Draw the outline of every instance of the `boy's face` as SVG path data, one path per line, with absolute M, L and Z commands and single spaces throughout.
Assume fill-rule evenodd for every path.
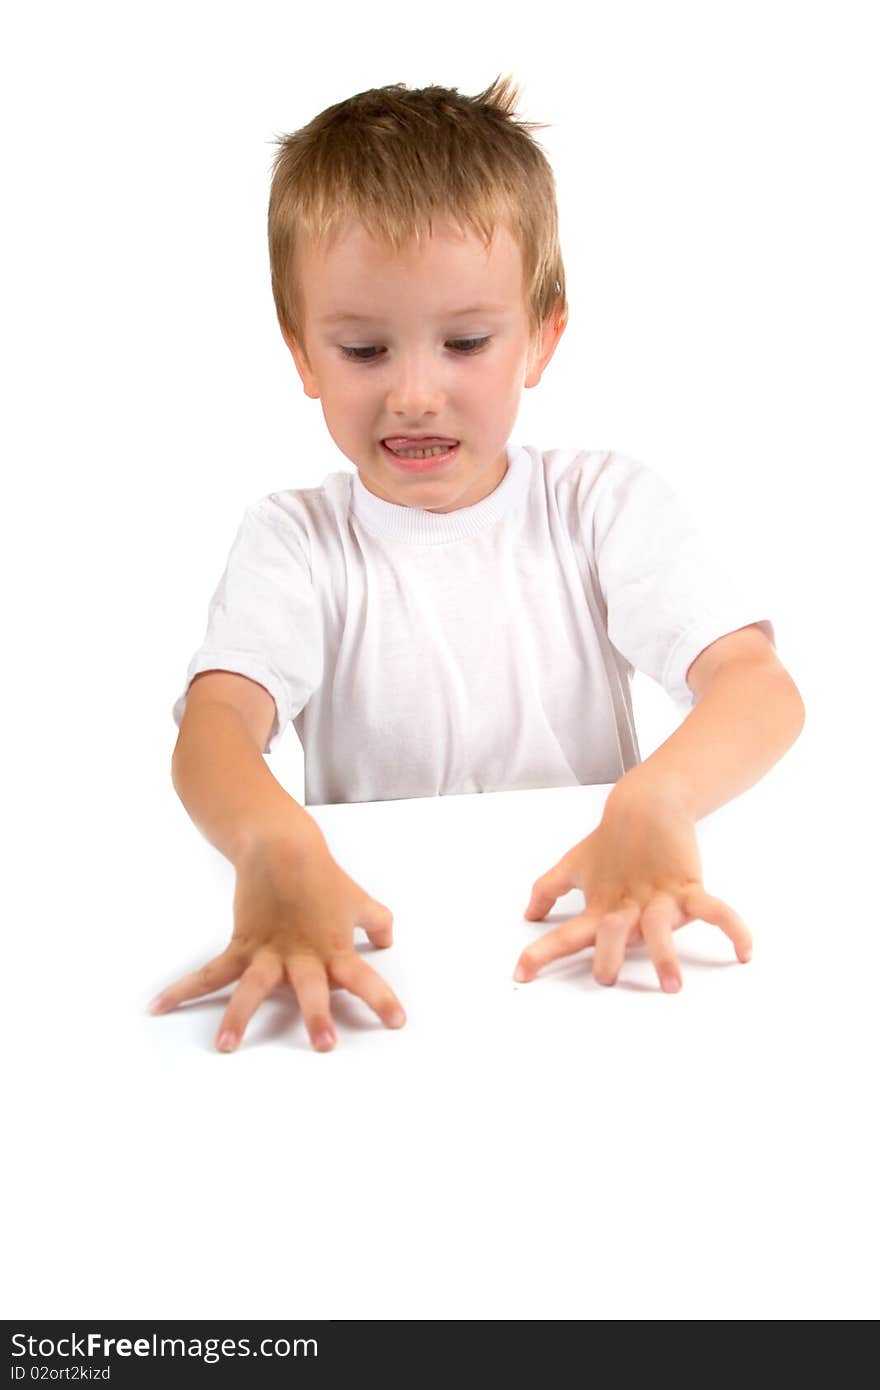
M 298 345 L 285 336 L 307 395 L 320 400 L 328 430 L 340 450 L 355 464 L 364 487 L 387 502 L 444 513 L 475 504 L 498 487 L 507 470 L 506 445 L 515 424 L 522 388 L 536 386 L 566 324 L 548 321 L 531 359 L 520 250 L 508 230 L 499 226 L 487 253 L 480 240 L 448 224 L 434 225 L 433 235 L 396 256 L 383 248 L 358 224 L 352 224 L 331 249 L 320 254 L 310 245 L 296 251 L 307 363 Z M 417 472 L 396 461 L 382 440 L 407 435 L 447 437 L 459 441 L 449 462 Z M 329 323 L 330 316 L 343 314 L 354 316 Z

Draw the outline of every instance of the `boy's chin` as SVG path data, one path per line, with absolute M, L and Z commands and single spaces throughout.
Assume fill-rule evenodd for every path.
M 358 467 L 358 473 L 362 484 L 368 491 L 386 501 L 395 505 L 433 510 L 438 508 L 431 506 L 430 498 L 434 498 L 441 509 L 445 506 L 441 498 L 449 495 L 449 486 L 443 486 L 441 479 L 404 481 L 402 486 L 386 476 L 379 477 L 376 471 Z

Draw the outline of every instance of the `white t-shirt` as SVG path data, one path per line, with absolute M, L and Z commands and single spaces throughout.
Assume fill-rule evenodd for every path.
M 190 680 L 210 668 L 237 672 L 263 685 L 276 703 L 276 716 L 264 752 L 271 753 L 290 719 L 303 746 L 306 806 L 614 782 L 640 761 L 629 686 L 634 667 L 661 683 L 684 714 L 696 703 L 684 675 L 703 648 L 727 633 L 758 621 L 775 645 L 775 630 L 706 545 L 687 507 L 660 475 L 621 453 L 560 448 L 544 451 L 507 442 L 508 470 L 496 490 L 474 505 L 443 514 L 387 502 L 367 490 L 356 472 L 331 472 L 320 487 L 275 491 L 247 508 L 210 606 L 205 637 L 189 664 L 185 684 L 171 711 L 179 727 Z

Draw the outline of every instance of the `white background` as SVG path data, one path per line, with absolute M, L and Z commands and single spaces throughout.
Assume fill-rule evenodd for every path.
M 382 6 L 42 4 L 6 20 L 0 53 L 3 157 L 2 358 L 3 376 L 7 1043 L 10 1128 L 3 1185 L 14 1215 L 5 1306 L 13 1316 L 876 1317 L 874 1202 L 869 1132 L 876 1054 L 876 504 L 878 380 L 877 42 L 872 5 L 779 3 L 447 4 L 422 14 L 392 0 Z M 244 507 L 272 489 L 312 485 L 350 463 L 337 451 L 281 340 L 271 299 L 265 225 L 273 140 L 351 93 L 392 82 L 480 91 L 508 72 L 556 173 L 571 322 L 540 387 L 525 392 L 514 440 L 550 447 L 614 448 L 648 463 L 678 487 L 738 576 L 761 600 L 808 710 L 804 735 L 771 774 L 729 809 L 728 877 L 712 886 L 755 925 L 755 973 L 773 941 L 785 967 L 763 977 L 778 1023 L 742 1059 L 777 1082 L 797 1174 L 767 1148 L 767 1105 L 737 1109 L 745 1127 L 709 1152 L 698 1142 L 700 1105 L 721 1116 L 738 1055 L 728 1043 L 713 1072 L 698 1011 L 657 1066 L 644 1014 L 633 1035 L 614 1016 L 644 1001 L 622 989 L 583 994 L 585 1052 L 547 1050 L 542 1070 L 475 1027 L 473 992 L 449 993 L 449 1029 L 476 1028 L 472 1062 L 456 1049 L 437 1125 L 404 1142 L 384 1057 L 420 1082 L 406 1029 L 372 1052 L 355 1029 L 341 1029 L 337 1054 L 309 1053 L 297 1017 L 231 1059 L 211 1052 L 219 1000 L 188 1033 L 137 1013 L 161 986 L 223 947 L 231 929 L 231 869 L 197 833 L 171 788 L 172 708 Z M 544 1159 L 494 1173 L 498 1096 L 513 1108 L 539 1104 Z M 633 692 L 644 757 L 674 729 L 678 716 L 662 690 L 637 674 Z M 469 969 L 460 941 L 478 865 L 470 858 L 445 870 L 460 886 L 462 918 L 451 940 L 437 927 L 436 956 Z M 756 1183 L 746 1241 L 711 1240 L 744 1176 Z M 504 892 L 525 904 L 533 878 L 571 846 L 566 840 L 534 866 L 514 855 Z M 301 753 L 292 728 L 269 766 L 301 798 Z M 350 1148 L 316 1161 L 329 1116 L 349 1115 Z M 653 1080 L 644 1145 L 636 1152 L 619 1142 L 645 1098 L 646 1067 Z M 682 996 L 644 999 L 658 1017 L 709 986 L 686 966 Z M 444 1171 L 440 1224 L 414 1177 Z M 702 1239 L 681 1240 L 681 1209 L 707 1213 Z M 750 1036 L 746 997 L 730 1024 Z M 324 1213 L 303 1235 L 300 1212 Z

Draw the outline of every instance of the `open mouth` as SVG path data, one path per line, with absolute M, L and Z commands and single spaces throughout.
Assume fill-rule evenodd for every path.
M 411 456 L 406 456 L 391 449 L 382 439 L 381 444 L 386 457 L 400 470 L 411 473 L 431 472 L 443 467 L 455 457 L 460 446 L 460 441 L 444 449 L 437 447 L 414 454 L 408 451 Z

